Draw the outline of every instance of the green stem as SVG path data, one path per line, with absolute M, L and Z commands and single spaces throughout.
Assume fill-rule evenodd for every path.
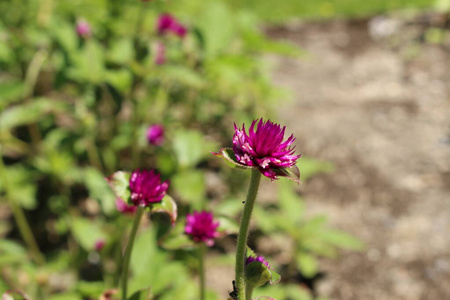
M 200 300 L 205 300 L 205 270 L 204 263 L 206 248 L 204 243 L 201 243 L 199 246 L 199 269 L 200 289 Z
M 40 251 L 29 224 L 21 207 L 17 204 L 13 198 L 13 194 L 11 191 L 11 185 L 8 178 L 3 160 L 0 154 L 0 178 L 4 185 L 7 199 L 11 208 L 17 225 L 20 233 L 26 244 L 32 258 L 37 264 L 42 265 L 45 263 L 44 257 Z
M 122 278 L 122 300 L 126 300 L 127 298 L 127 293 L 128 273 L 129 265 L 133 246 L 135 237 L 144 211 L 146 209 L 143 207 L 139 207 L 135 213 L 135 217 L 130 235 L 127 246 L 125 251 Z
M 258 190 L 261 177 L 261 174 L 259 170 L 255 168 L 256 169 L 252 169 L 252 174 L 248 192 L 241 220 L 240 228 L 238 237 L 236 255 L 236 262 L 235 271 L 236 275 L 235 281 L 238 294 L 238 300 L 245 300 L 246 298 L 244 273 L 246 256 L 247 242 L 248 235 L 251 216 L 256 198 Z
M 252 298 L 253 287 L 247 286 L 246 285 L 245 295 L 245 299 L 247 300 L 251 300 Z

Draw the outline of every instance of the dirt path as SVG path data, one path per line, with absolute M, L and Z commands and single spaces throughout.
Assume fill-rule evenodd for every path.
M 398 23 L 389 36 L 374 38 L 369 33 L 367 22 L 338 22 L 302 25 L 292 29 L 269 29 L 270 36 L 293 41 L 308 52 L 308 56 L 300 59 L 272 58 L 277 67 L 274 78 L 277 83 L 294 91 L 294 101 L 280 109 L 280 118 L 297 137 L 298 149 L 306 155 L 335 162 L 338 171 L 330 175 L 321 175 L 303 184 L 301 188 L 306 197 L 309 210 L 312 214 L 322 213 L 328 215 L 335 226 L 351 232 L 366 243 L 367 249 L 361 253 L 344 253 L 340 260 L 321 260 L 321 268 L 327 276 L 318 282 L 318 294 L 334 299 L 356 300 L 415 299 L 439 300 L 450 299 L 450 65 L 450 52 L 441 46 L 420 44 L 421 28 Z

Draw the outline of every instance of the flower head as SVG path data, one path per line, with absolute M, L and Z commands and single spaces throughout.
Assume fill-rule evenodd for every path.
M 90 25 L 87 21 L 83 20 L 81 20 L 77 22 L 76 27 L 76 31 L 79 36 L 83 38 L 88 38 L 91 34 L 91 29 Z
M 137 209 L 137 207 L 133 205 L 128 205 L 123 199 L 119 198 L 117 198 L 116 201 L 116 209 L 120 212 L 126 214 L 134 214 Z
M 150 204 L 160 202 L 165 195 L 169 185 L 167 181 L 161 183 L 160 175 L 155 173 L 153 170 L 149 171 L 145 170 L 139 170 L 139 169 L 132 172 L 129 182 L 129 188 L 131 192 L 131 200 L 135 206 L 149 206 Z
M 157 23 L 157 30 L 160 35 L 164 34 L 168 32 L 172 32 L 173 33 L 181 38 L 182 38 L 186 35 L 187 31 L 185 27 L 178 22 L 172 15 L 168 14 L 163 14 L 159 16 Z
M 163 126 L 158 124 L 153 124 L 155 125 L 151 125 L 147 130 L 147 132 L 146 137 L 147 135 L 147 141 L 151 144 L 156 146 L 160 146 L 163 144 L 164 140 L 164 128 Z
M 253 257 L 255 256 L 249 256 L 246 261 L 246 266 L 255 261 L 261 262 L 262 263 L 269 269 L 271 268 L 270 264 L 267 262 L 263 256 L 259 256 Z
M 213 239 L 219 236 L 217 230 L 220 222 L 214 222 L 212 213 L 206 211 L 198 212 L 194 211 L 193 214 L 188 214 L 186 220 L 185 233 L 192 237 L 195 242 L 202 242 L 211 247 L 214 243 Z
M 274 123 L 269 120 L 264 122 L 261 118 L 253 121 L 247 135 L 244 123 L 242 129 L 238 128 L 235 123 L 235 133 L 233 137 L 233 151 L 237 160 L 244 165 L 252 167 L 257 167 L 263 175 L 272 179 L 277 179 L 277 174 L 273 169 L 291 167 L 295 165 L 297 159 L 302 155 L 294 155 L 295 146 L 291 147 L 292 143 L 296 140 L 292 134 L 285 142 L 284 139 L 285 127 L 281 128 L 279 124 Z

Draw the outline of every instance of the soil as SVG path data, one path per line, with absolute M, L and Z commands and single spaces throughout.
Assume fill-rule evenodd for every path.
M 425 15 L 411 19 L 400 16 L 379 17 L 367 20 L 296 24 L 266 30 L 271 37 L 295 43 L 307 52 L 300 58 L 268 57 L 275 67 L 273 78 L 276 83 L 293 91 L 293 101 L 279 108 L 279 122 L 285 125 L 297 138 L 297 149 L 304 155 L 333 162 L 337 172 L 317 176 L 301 185 L 300 190 L 304 194 L 310 215 L 326 214 L 332 225 L 351 233 L 365 242 L 366 248 L 361 252 L 343 252 L 338 260 L 320 259 L 320 270 L 326 275 L 315 283 L 318 294 L 332 299 L 359 300 L 403 299 L 412 300 L 420 299 L 435 300 L 450 299 L 450 158 L 450 34 L 448 29 L 437 43 L 429 43 L 430 29 L 448 25 L 446 19 L 439 15 Z

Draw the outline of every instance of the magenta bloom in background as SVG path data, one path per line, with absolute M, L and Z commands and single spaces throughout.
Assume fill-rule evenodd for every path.
M 119 212 L 127 214 L 134 214 L 137 209 L 137 207 L 133 205 L 130 205 L 126 204 L 124 200 L 120 198 L 117 198 L 116 201 L 116 208 Z
M 262 263 L 269 269 L 271 268 L 270 264 L 267 262 L 263 256 L 259 256 L 253 257 L 255 256 L 249 256 L 246 261 L 246 266 L 255 261 L 261 262 Z
M 91 34 L 91 29 L 90 25 L 87 21 L 81 20 L 77 22 L 76 27 L 76 31 L 79 36 L 83 38 L 88 38 Z
M 147 141 L 151 144 L 156 146 L 160 146 L 163 144 L 164 140 L 164 128 L 163 126 L 158 124 L 153 124 L 155 125 L 151 125 L 147 130 Z
M 178 36 L 182 38 L 186 35 L 187 31 L 185 27 L 178 22 L 174 17 L 169 14 L 163 14 L 159 16 L 157 23 L 157 28 L 158 34 L 162 35 L 166 33 L 171 32 Z
M 100 239 L 96 241 L 94 247 L 95 251 L 99 252 L 100 251 L 104 248 L 105 244 L 105 241 L 102 239 Z
M 279 124 L 274 123 L 269 120 L 265 122 L 261 119 L 253 120 L 247 135 L 244 123 L 242 129 L 238 128 L 235 123 L 235 133 L 233 137 L 233 151 L 237 159 L 241 164 L 252 167 L 257 167 L 263 175 L 272 179 L 277 179 L 277 173 L 272 169 L 291 167 L 295 165 L 297 160 L 301 155 L 294 155 L 294 147 L 290 147 L 295 140 L 292 134 L 286 141 L 284 141 L 285 127 L 281 128 Z
M 219 225 L 219 222 L 214 222 L 212 213 L 206 211 L 198 212 L 194 211 L 193 214 L 188 214 L 186 219 L 185 232 L 187 234 L 196 242 L 204 242 L 208 246 L 212 246 L 214 243 L 214 238 L 218 237 L 217 229 Z
M 152 170 L 149 171 L 145 170 L 139 170 L 139 169 L 132 172 L 129 182 L 129 186 L 131 193 L 131 200 L 134 205 L 139 206 L 149 206 L 150 204 L 160 202 L 165 195 L 169 185 L 168 181 L 161 182 L 159 173 L 158 175 Z

